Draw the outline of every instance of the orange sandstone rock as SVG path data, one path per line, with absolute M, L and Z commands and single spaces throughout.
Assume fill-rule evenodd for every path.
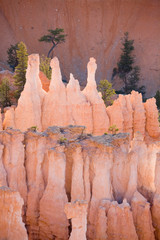
M 160 136 L 160 131 L 158 119 L 158 110 L 156 105 L 156 101 L 155 98 L 150 98 L 152 99 L 148 99 L 144 105 L 146 112 L 146 129 L 149 135 L 150 136 L 154 138 L 156 138 Z
M 154 229 L 152 225 L 152 222 L 150 209 L 150 205 L 147 201 L 139 192 L 135 192 L 131 202 L 133 218 L 135 227 L 136 227 L 136 230 L 138 237 L 139 240 L 153 240 L 155 239 L 154 234 Z
M 11 107 L 6 111 L 5 116 L 3 123 L 3 129 L 5 129 L 9 127 L 14 128 L 15 128 L 15 111 L 13 107 Z
M 106 208 L 101 206 L 98 209 L 97 221 L 96 228 L 95 240 L 105 240 L 109 239 L 107 237 L 107 223 Z
M 37 54 L 33 54 L 28 57 L 28 66 L 26 74 L 26 83 L 24 87 L 24 89 L 18 101 L 18 105 L 16 109 L 15 110 L 15 127 L 23 131 L 24 131 L 33 126 L 37 126 L 40 131 L 42 129 L 41 116 L 41 107 L 42 103 L 45 93 L 42 89 L 41 83 L 39 77 L 39 55 Z
M 107 230 L 108 240 L 117 240 L 124 239 L 128 240 L 130 239 L 134 240 L 138 240 L 138 236 L 137 236 L 133 220 L 132 212 L 131 212 L 129 204 L 125 201 L 124 200 L 122 204 L 118 204 L 117 202 L 112 202 L 108 211 L 107 218 Z
M 44 73 L 40 71 L 39 74 L 39 78 L 40 78 L 43 90 L 45 90 L 47 93 L 49 91 L 50 81 L 45 75 Z
M 4 147 L 1 143 L 0 146 L 0 187 L 3 186 L 7 186 L 7 182 L 6 178 L 7 174 L 3 164 L 3 151 Z
M 8 187 L 19 192 L 24 201 L 25 206 L 26 205 L 27 197 L 26 175 L 26 173 L 24 165 L 24 153 L 25 155 L 23 142 L 24 140 L 24 134 L 17 130 L 7 129 L 6 131 L 0 132 L 0 139 L 1 145 L 2 143 L 4 147 L 3 152 L 3 159 L 2 161 L 7 175 L 7 179 L 6 177 Z M 3 179 L 4 183 L 5 185 L 5 180 L 4 181 Z M 4 178 L 5 179 L 5 175 Z
M 155 239 L 158 240 L 160 239 L 160 196 L 159 194 L 155 194 L 153 200 L 152 209 L 151 207 L 152 214 L 152 218 L 153 226 L 155 229 Z
M 65 186 L 65 171 L 66 161 L 64 153 L 64 148 L 62 147 L 55 148 L 57 149 L 51 148 L 48 152 L 48 167 L 47 184 L 44 192 L 39 204 L 40 204 L 40 213 L 39 224 L 40 230 L 39 228 L 40 239 L 54 239 L 52 238 L 67 240 L 68 238 L 68 222 L 66 216 L 64 212 L 64 207 L 67 202 L 67 197 L 64 186 Z
M 72 156 L 73 158 L 72 175 L 71 195 L 71 201 L 73 202 L 77 199 L 84 200 L 84 185 L 83 172 L 84 166 L 83 159 L 82 150 L 81 146 L 77 146 L 74 151 Z
M 44 182 L 42 172 L 42 166 L 44 159 L 46 140 L 44 135 L 40 133 L 30 131 L 25 135 L 26 155 L 25 165 L 26 169 L 27 185 L 28 190 L 27 199 L 26 222 L 29 234 L 29 239 L 34 239 L 36 240 L 39 236 L 39 229 L 38 220 L 39 216 L 40 200 L 43 194 L 44 190 Z
M 70 74 L 70 80 L 67 86 L 67 93 L 68 109 L 72 118 L 73 124 L 76 125 L 81 125 L 86 126 L 87 132 L 89 133 L 93 132 L 93 125 L 92 112 L 92 108 L 91 104 L 87 99 L 84 94 L 80 91 L 80 88 L 78 80 L 75 80 L 72 74 Z
M 4 239 L 11 240 L 15 239 L 20 240 L 26 240 L 28 239 L 27 232 L 25 228 L 23 221 L 22 223 L 22 218 L 21 216 L 22 212 L 23 200 L 18 192 L 14 191 L 7 187 L 0 187 L 0 223 L 1 221 L 0 228 L 0 240 Z
M 50 66 L 51 64 L 52 71 L 52 75 L 49 90 L 44 99 L 44 100 L 42 108 L 42 126 L 43 130 L 50 126 L 65 126 L 69 124 L 70 123 L 71 124 L 74 122 L 67 119 L 72 117 L 68 115 L 67 102 L 67 98 L 65 85 L 63 83 L 58 60 L 55 56 L 51 61 Z
M 83 89 L 83 94 L 85 95 L 87 99 L 91 104 L 92 108 L 93 134 L 98 135 L 102 134 L 107 131 L 109 126 L 109 122 L 108 115 L 107 116 L 105 105 L 102 99 L 99 95 L 97 89 L 95 78 L 95 74 L 97 67 L 97 66 L 96 62 L 94 58 L 90 58 L 90 60 L 87 66 L 88 72 L 87 84 L 84 90 Z
M 133 133 L 136 133 L 138 130 L 143 136 L 145 133 L 145 120 L 146 122 L 145 113 L 144 105 L 142 101 L 142 95 L 139 93 L 135 91 L 132 91 L 131 94 L 130 99 L 132 104 L 133 114 Z
M 86 201 L 78 200 L 77 200 L 72 203 L 67 203 L 65 206 L 65 210 L 64 210 L 66 214 L 68 219 L 72 219 L 72 230 L 71 235 L 69 239 L 70 240 L 77 240 L 81 239 L 82 240 L 86 240 L 87 220 L 87 209 L 88 205 Z

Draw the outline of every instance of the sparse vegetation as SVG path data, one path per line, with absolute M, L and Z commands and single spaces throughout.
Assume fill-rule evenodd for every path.
M 28 131 L 32 131 L 35 132 L 39 129 L 38 128 L 37 126 L 33 126 L 29 128 L 28 127 Z
M 10 84 L 8 78 L 4 78 L 2 81 L 2 83 L 0 85 L 0 104 L 2 108 L 6 107 L 11 106 L 11 93 Z
M 114 89 L 112 88 L 112 84 L 107 80 L 101 80 L 98 86 L 98 91 L 100 91 L 102 95 L 102 99 L 103 99 L 106 106 L 106 107 L 113 104 L 113 98 L 115 95 L 116 94 Z
M 115 135 L 119 130 L 116 125 L 111 125 L 113 126 L 110 126 L 108 130 L 111 134 Z
M 59 143 L 62 144 L 68 143 L 66 142 L 68 141 L 67 138 L 63 137 L 62 137 L 59 139 Z
M 132 53 L 134 49 L 134 40 L 129 40 L 129 33 L 127 32 L 125 32 L 122 41 L 122 49 L 121 47 L 122 52 L 120 58 L 120 59 L 117 64 L 117 67 L 113 69 L 112 79 L 114 80 L 115 76 L 118 76 L 122 81 L 124 85 L 122 89 L 119 91 L 117 91 L 117 93 L 128 94 L 133 90 L 137 91 L 143 94 L 144 96 L 145 92 L 145 88 L 144 86 L 138 87 L 138 84 L 140 80 L 140 67 L 138 66 L 133 66 L 135 62 L 135 57 Z
M 26 80 L 26 73 L 28 58 L 27 50 L 26 45 L 22 42 L 21 41 L 18 45 L 18 49 L 15 51 L 17 52 L 18 64 L 15 69 L 15 74 L 14 79 L 15 79 L 14 83 L 16 87 L 17 85 L 17 90 L 15 92 L 15 98 L 18 100 L 20 96 L 20 95 L 23 90 Z
M 65 42 L 65 39 L 67 35 L 66 34 L 62 34 L 64 33 L 64 29 L 58 28 L 54 29 L 55 30 L 50 29 L 48 30 L 49 34 L 47 35 L 42 36 L 39 40 L 40 42 L 44 41 L 45 42 L 52 43 L 52 46 L 49 51 L 47 56 L 48 58 L 53 57 L 53 50 L 57 45 Z
M 50 65 L 50 60 L 52 59 L 45 56 L 43 54 L 40 58 L 40 72 L 41 70 L 50 81 L 51 79 L 51 75 L 52 71 Z

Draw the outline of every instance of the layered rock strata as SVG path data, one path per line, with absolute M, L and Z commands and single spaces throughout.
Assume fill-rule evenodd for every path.
M 74 239 L 78 239 L 78 235 L 83 239 L 110 240 L 133 239 L 137 240 L 160 239 L 159 226 L 160 191 L 159 184 L 159 160 L 160 144 L 158 139 L 145 142 L 143 134 L 137 133 L 131 141 L 128 133 L 121 133 L 114 135 L 92 136 L 84 132 L 84 127 L 77 126 L 73 127 L 51 127 L 43 132 L 38 132 L 31 130 L 24 133 L 17 130 L 9 129 L 1 132 L 0 137 L 0 157 L 0 182 L 1 186 L 9 187 L 14 191 L 18 191 L 24 203 L 24 205 L 21 200 L 22 215 L 28 234 L 29 240 Z M 15 229 L 19 228 L 19 222 L 15 222 L 12 216 L 4 212 L 8 220 L 11 224 L 15 225 Z M 15 214 L 16 207 L 12 201 L 9 206 Z M 0 209 L 3 209 L 4 199 Z M 72 218 L 72 224 L 67 220 Z M 4 236 L 0 234 L 1 240 Z
M 143 136 L 148 136 L 156 138 L 160 136 L 160 132 L 158 118 L 158 112 L 154 99 L 147 100 L 145 104 L 142 101 L 142 95 L 134 91 L 128 96 L 120 95 L 118 99 L 114 101 L 113 105 L 106 108 L 102 99 L 98 93 L 95 78 L 97 66 L 95 59 L 91 57 L 87 66 L 88 72 L 87 84 L 84 90 L 80 92 L 80 87 L 78 81 L 76 81 L 71 73 L 70 77 L 70 81 L 66 88 L 63 83 L 58 59 L 56 57 L 51 60 L 52 76 L 48 92 L 46 92 L 42 89 L 42 85 L 39 76 L 39 58 L 38 54 L 33 54 L 29 56 L 28 63 L 28 67 L 26 75 L 26 84 L 19 100 L 16 109 L 10 109 L 6 112 L 3 124 L 4 130 L 8 127 L 16 128 L 25 131 L 32 126 L 36 126 L 39 131 L 44 130 L 51 126 L 56 126 L 79 125 L 86 126 L 86 131 L 95 135 L 99 135 L 109 132 L 109 127 L 115 125 L 119 132 L 129 132 L 131 139 L 137 131 L 141 132 Z M 2 128 L 1 119 L 0 121 L 0 128 Z

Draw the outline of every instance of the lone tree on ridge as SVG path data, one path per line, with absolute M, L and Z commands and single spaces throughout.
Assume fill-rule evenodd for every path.
M 113 69 L 112 79 L 114 80 L 114 78 L 117 74 L 122 81 L 124 85 L 124 87 L 119 91 L 120 93 L 129 94 L 133 90 L 137 91 L 143 94 L 145 94 L 145 88 L 144 86 L 138 87 L 138 84 L 140 80 L 140 70 L 139 66 L 133 66 L 133 65 L 135 62 L 134 58 L 136 57 L 132 54 L 132 53 L 134 49 L 134 40 L 129 40 L 129 33 L 127 32 L 125 32 L 122 41 L 122 49 L 121 47 L 122 52 L 120 56 L 120 58 L 117 64 L 117 67 Z
M 57 28 L 54 30 L 50 29 L 48 30 L 49 34 L 47 35 L 42 36 L 39 40 L 41 43 L 42 41 L 52 43 L 52 46 L 49 51 L 47 57 L 50 58 L 51 52 L 53 56 L 53 50 L 57 45 L 62 43 L 65 42 L 65 39 L 67 35 L 66 34 L 62 34 L 64 33 L 64 29 L 58 28 Z

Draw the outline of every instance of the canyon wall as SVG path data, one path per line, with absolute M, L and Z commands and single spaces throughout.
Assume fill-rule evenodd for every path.
M 159 240 L 160 216 L 160 188 L 159 165 L 160 145 L 160 141 L 151 139 L 147 142 L 143 140 L 143 135 L 137 132 L 131 142 L 128 133 L 121 133 L 114 135 L 91 136 L 90 134 L 86 134 L 83 127 L 73 126 L 71 127 L 51 127 L 43 132 L 38 132 L 31 130 L 24 133 L 17 130 L 9 129 L 0 132 L 1 155 L 0 162 L 0 209 L 1 215 L 0 220 L 3 231 L 0 232 L 0 240 L 5 238 L 9 240 L 18 239 L 27 239 L 26 232 L 27 231 L 29 240 L 49 240 L 53 239 L 92 240 L 109 240 L 131 239 L 140 240 Z M 26 226 L 26 230 L 22 223 L 22 219 Z M 22 218 L 19 212 L 22 211 Z M 71 218 L 71 222 L 67 220 Z
M 69 80 L 69 74 L 71 71 L 84 87 L 86 83 L 86 71 L 85 67 L 90 57 L 96 58 L 99 66 L 96 76 L 97 83 L 102 79 L 107 79 L 111 81 L 112 71 L 116 64 L 120 55 L 121 39 L 127 30 L 130 34 L 130 38 L 135 40 L 135 63 L 141 67 L 141 80 L 140 85 L 145 85 L 147 88 L 147 97 L 154 96 L 156 90 L 160 88 L 159 75 L 160 77 L 160 46 L 159 42 L 160 36 L 160 4 L 159 0 L 84 0 L 77 1 L 73 0 L 46 0 L 48 1 L 38 0 L 29 1 L 27 0 L 0 0 L 0 36 L 1 40 L 0 51 L 1 52 L 0 61 L 6 61 L 7 57 L 7 50 L 10 44 L 14 44 L 20 41 L 24 41 L 27 46 L 29 54 L 33 53 L 47 54 L 51 44 L 38 42 L 38 40 L 42 35 L 47 34 L 47 29 L 54 29 L 57 27 L 64 28 L 66 34 L 68 35 L 65 43 L 57 46 L 53 55 L 57 55 L 61 62 L 63 79 Z M 121 84 L 115 83 L 114 88 L 119 89 Z

